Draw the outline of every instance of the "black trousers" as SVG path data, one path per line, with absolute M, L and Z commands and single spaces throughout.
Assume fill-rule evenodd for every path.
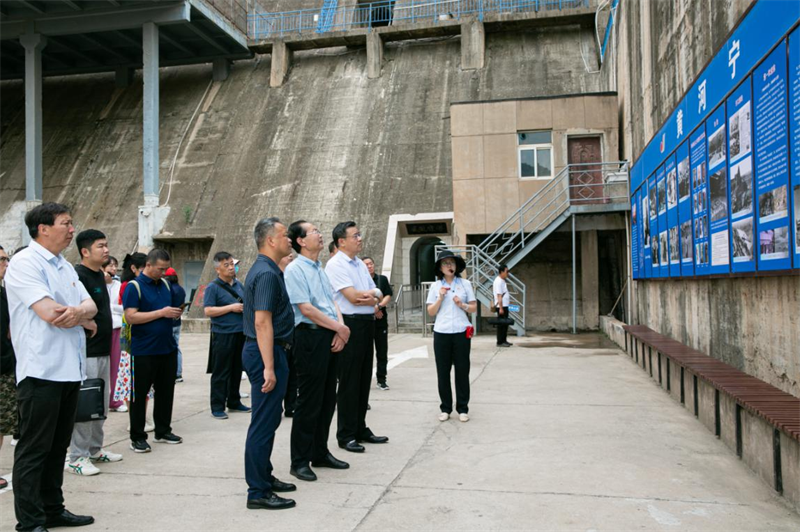
M 284 411 L 293 413 L 295 411 L 298 393 L 298 378 L 296 368 L 294 353 L 295 349 L 293 344 L 292 348 L 286 351 L 288 370 L 287 385 L 284 397 L 283 399 Z
M 387 378 L 388 348 L 388 319 L 375 320 L 375 336 L 374 340 L 377 365 L 376 370 L 376 380 L 380 383 L 385 383 Z
M 226 407 L 236 407 L 242 404 L 239 390 L 241 382 L 242 366 L 242 352 L 244 345 L 245 337 L 243 333 L 212 333 L 211 343 L 212 357 L 212 372 L 210 382 L 210 404 L 212 412 L 222 412 Z
M 339 386 L 337 399 L 338 415 L 337 420 L 338 424 L 337 439 L 342 444 L 371 434 L 366 425 L 366 417 L 372 374 L 372 368 L 374 333 L 374 321 L 370 321 L 345 317 L 345 323 L 350 329 L 351 333 L 350 338 L 344 349 L 338 355 L 339 359 L 338 370 Z
M 507 342 L 507 336 L 509 325 L 497 325 L 497 344 L 499 345 Z M 498 317 L 505 318 L 509 318 L 509 311 L 508 307 L 503 307 L 503 313 L 501 316 L 498 310 Z
M 470 384 L 469 380 L 471 339 L 466 338 L 465 332 L 450 334 L 434 332 L 434 339 L 433 344 L 437 371 L 439 396 L 441 401 L 440 411 L 451 414 L 453 405 L 450 374 L 452 366 L 455 366 L 456 409 L 457 413 L 468 413 L 468 405 L 470 397 Z
M 18 384 L 17 391 L 18 410 L 20 417 L 20 439 L 15 449 L 13 471 L 13 485 L 15 510 L 18 530 L 30 529 L 45 525 L 48 516 L 59 515 L 64 508 L 64 500 L 62 492 L 64 461 L 70 442 L 75 420 L 80 382 L 57 382 L 27 377 Z
M 336 407 L 336 390 L 338 353 L 332 353 L 331 348 L 334 332 L 327 329 L 296 329 L 293 348 L 297 378 L 298 391 L 291 435 L 291 467 L 308 466 L 310 461 L 325 458 L 329 452 L 327 444 L 334 412 Z
M 154 392 L 154 405 L 153 416 L 155 424 L 155 437 L 159 437 L 172 432 L 171 421 L 174 397 L 175 379 L 177 368 L 177 351 L 168 354 L 160 355 L 132 355 L 133 391 L 133 400 L 130 406 L 130 437 L 132 441 L 138 441 L 147 440 L 147 435 L 144 429 L 146 420 L 146 398 L 152 385 Z

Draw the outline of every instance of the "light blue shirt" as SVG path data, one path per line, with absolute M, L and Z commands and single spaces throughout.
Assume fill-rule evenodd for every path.
M 365 264 L 357 257 L 350 259 L 345 253 L 341 251 L 328 261 L 325 270 L 335 293 L 333 299 L 338 305 L 343 315 L 362 314 L 372 315 L 375 311 L 374 306 L 360 306 L 354 305 L 341 294 L 341 290 L 348 287 L 352 287 L 359 292 L 377 288 Z
M 287 267 L 284 274 L 287 291 L 294 313 L 294 320 L 295 326 L 301 323 L 313 324 L 313 321 L 303 315 L 299 308 L 300 303 L 309 303 L 335 321 L 339 320 L 333 298 L 333 289 L 329 280 L 319 261 L 314 261 L 302 255 L 298 255 Z
M 476 301 L 470 282 L 457 276 L 451 286 L 443 279 L 435 282 L 430 287 L 427 299 L 427 305 L 435 304 L 438 299 L 439 290 L 443 286 L 450 286 L 450 290 L 446 293 L 435 318 L 434 331 L 440 333 L 451 334 L 464 332 L 471 323 L 468 313 L 454 303 L 453 298 L 457 295 L 463 304 Z
M 17 360 L 16 375 L 18 383 L 29 377 L 58 382 L 79 382 L 85 379 L 86 338 L 84 329 L 80 326 L 67 329 L 56 327 L 41 319 L 31 307 L 43 298 L 49 298 L 62 305 L 77 306 L 90 297 L 72 265 L 61 255 L 56 256 L 33 240 L 28 248 L 14 255 L 6 273 L 5 280 L 8 296 L 11 334 Z

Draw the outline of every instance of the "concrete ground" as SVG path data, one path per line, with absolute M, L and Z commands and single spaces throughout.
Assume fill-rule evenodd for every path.
M 703 426 L 662 391 L 616 347 L 600 335 L 548 335 L 517 339 L 514 348 L 496 350 L 493 337 L 481 336 L 473 340 L 471 422 L 439 422 L 435 370 L 430 340 L 409 334 L 390 337 L 390 392 L 373 389 L 368 423 L 377 434 L 391 436 L 390 444 L 369 446 L 366 453 L 357 456 L 336 448 L 332 430 L 331 451 L 352 464 L 348 471 L 317 470 L 318 482 L 301 483 L 289 475 L 289 439 L 291 420 L 286 418 L 278 431 L 273 459 L 277 478 L 298 483 L 297 508 L 280 512 L 246 511 L 242 453 L 249 416 L 232 414 L 226 422 L 210 418 L 206 366 L 207 335 L 187 334 L 182 337 L 185 383 L 177 385 L 173 430 L 186 440 L 179 446 L 153 445 L 153 453 L 138 456 L 128 449 L 125 414 L 111 413 L 106 425 L 107 447 L 126 456 L 121 463 L 100 465 L 103 474 L 87 478 L 65 475 L 66 505 L 72 512 L 95 515 L 96 523 L 84 530 L 379 530 L 390 529 L 481 530 L 492 529 L 561 530 L 800 530 L 800 517 Z M 13 493 L 0 492 L 0 531 L 14 529 Z M 8 439 L 0 452 L 0 473 L 9 472 L 13 461 Z

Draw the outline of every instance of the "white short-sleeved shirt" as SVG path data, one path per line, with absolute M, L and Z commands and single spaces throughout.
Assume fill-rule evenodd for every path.
M 454 297 L 458 296 L 462 303 L 470 303 L 476 300 L 470 281 L 457 277 L 451 286 L 443 279 L 437 281 L 431 285 L 427 299 L 427 305 L 435 304 L 438 298 L 439 289 L 443 286 L 447 286 L 451 288 L 445 295 L 435 319 L 434 331 L 440 333 L 451 334 L 464 332 L 471 323 L 468 313 L 453 302 Z
M 9 265 L 5 278 L 8 295 L 11 334 L 17 360 L 16 375 L 18 383 L 29 377 L 58 382 L 79 382 L 86 378 L 85 368 L 86 346 L 85 330 L 80 326 L 66 329 L 53 326 L 40 318 L 31 306 L 44 298 L 49 298 L 62 305 L 77 306 L 90 297 L 72 265 L 61 255 L 56 256 L 33 240 L 28 248 L 15 255 Z
M 374 289 L 376 286 L 365 264 L 357 257 L 351 259 L 342 251 L 329 260 L 325 268 L 325 272 L 334 290 L 334 302 L 337 303 L 343 315 L 362 314 L 374 314 L 375 310 L 373 306 L 360 306 L 354 305 L 341 294 L 341 290 L 348 287 L 352 287 L 356 290 L 363 291 Z
M 507 288 L 507 284 L 505 280 L 498 276 L 494 281 L 493 286 L 493 293 L 494 299 L 493 301 L 496 305 L 497 297 L 498 295 L 502 295 L 502 307 L 508 307 L 510 303 L 510 298 L 509 293 Z

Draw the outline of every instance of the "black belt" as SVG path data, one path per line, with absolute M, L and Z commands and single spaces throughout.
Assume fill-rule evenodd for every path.
M 295 329 L 306 330 L 320 330 L 325 328 L 319 326 L 318 324 L 302 322 L 296 326 Z
M 375 319 L 374 314 L 352 314 L 348 315 L 343 315 L 344 318 L 355 320 L 366 321 L 374 321 Z
M 283 348 L 288 351 L 292 349 L 292 343 L 282 339 L 274 339 L 273 342 L 274 346 L 279 346 Z M 247 337 L 247 342 L 257 343 L 257 339 L 249 337 Z

